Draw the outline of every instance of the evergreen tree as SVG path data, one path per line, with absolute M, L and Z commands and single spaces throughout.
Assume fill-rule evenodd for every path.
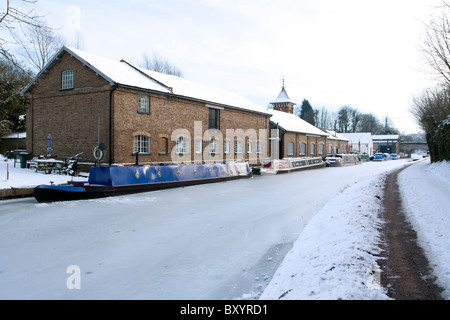
M 315 116 L 314 111 L 308 100 L 304 99 L 302 103 L 300 115 L 300 118 L 304 120 L 313 125 L 315 125 Z
M 25 72 L 20 68 L 16 67 L 15 64 L 5 59 L 0 59 L 0 136 L 15 131 L 24 131 L 25 129 L 24 117 L 25 113 L 24 97 L 20 95 L 21 90 L 30 82 L 32 76 L 30 72 Z

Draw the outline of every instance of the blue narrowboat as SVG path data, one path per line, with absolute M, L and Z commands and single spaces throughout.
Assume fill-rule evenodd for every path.
M 252 172 L 247 162 L 234 162 L 232 163 L 194 164 L 190 165 L 165 165 L 163 164 L 155 166 L 140 165 L 128 166 L 97 166 L 91 167 L 88 182 L 70 182 L 66 185 L 39 185 L 34 190 L 34 196 L 38 202 L 45 202 L 75 200 L 97 198 L 143 192 L 208 183 L 251 177 Z

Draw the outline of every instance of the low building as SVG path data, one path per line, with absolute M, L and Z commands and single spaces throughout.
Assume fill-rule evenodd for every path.
M 374 152 L 389 153 L 389 154 L 393 153 L 398 154 L 400 153 L 400 139 L 399 135 L 373 135 L 372 138 L 373 142 Z
M 24 132 L 16 132 L 0 137 L 0 154 L 3 154 L 8 156 L 13 153 L 10 151 L 19 150 L 26 151 L 26 133 Z
M 186 163 L 245 159 L 254 163 L 267 156 L 268 135 L 270 114 L 266 109 L 255 104 L 240 95 L 194 82 L 178 77 L 142 69 L 123 60 L 119 62 L 64 46 L 23 91 L 27 102 L 27 151 L 34 155 L 46 154 L 48 135 L 52 136 L 52 156 L 63 158 L 83 152 L 83 160 L 95 161 L 103 154 L 102 162 L 112 164 L 134 163 L 137 152 L 141 163 L 182 162 Z M 102 154 L 96 148 L 100 145 L 104 146 Z
M 350 153 L 365 154 L 372 156 L 374 152 L 374 148 L 373 144 L 372 135 L 369 131 L 368 133 L 339 133 L 343 136 L 349 140 L 349 147 Z

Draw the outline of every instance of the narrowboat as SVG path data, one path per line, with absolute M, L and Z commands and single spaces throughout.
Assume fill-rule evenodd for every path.
M 305 157 L 301 158 L 288 158 L 269 160 L 263 160 L 260 169 L 260 175 L 271 175 L 281 173 L 285 173 L 302 170 L 310 169 L 322 168 L 326 166 L 321 157 Z
M 123 166 L 95 166 L 91 167 L 88 180 L 87 182 L 69 182 L 65 185 L 39 185 L 34 190 L 34 196 L 38 202 L 47 202 L 89 199 L 121 195 L 194 185 L 251 177 L 252 173 L 247 162 L 233 162 L 231 163 L 195 164 L 189 165 L 169 165 L 163 164 L 155 166 L 145 165 Z
M 335 154 L 333 155 L 326 155 L 325 160 L 326 166 L 331 167 L 339 167 L 351 165 L 361 164 L 361 160 L 358 154 Z

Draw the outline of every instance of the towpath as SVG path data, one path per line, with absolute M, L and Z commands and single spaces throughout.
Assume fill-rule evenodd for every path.
M 386 180 L 384 195 L 384 214 L 385 225 L 383 230 L 385 247 L 384 251 L 381 255 L 383 259 L 380 261 L 382 273 L 381 276 L 381 283 L 388 291 L 388 296 L 397 300 L 442 300 L 441 294 L 442 290 L 435 282 L 435 278 L 432 274 L 428 261 L 422 249 L 418 244 L 417 239 L 417 235 L 405 216 L 402 206 L 402 201 L 397 182 L 398 175 L 404 168 L 395 171 L 388 176 Z

